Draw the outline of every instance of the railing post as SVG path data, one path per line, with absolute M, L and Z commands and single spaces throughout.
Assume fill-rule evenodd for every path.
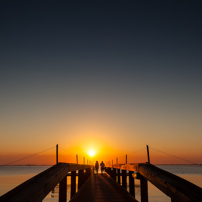
M 59 202 L 66 202 L 67 200 L 67 175 L 66 178 L 65 176 L 59 184 Z
M 120 169 L 117 169 L 118 182 L 120 185 Z
M 107 171 L 110 176 L 111 176 L 111 168 L 107 168 L 109 169 Z
M 86 170 L 87 176 L 87 180 L 91 175 L 91 168 L 87 168 Z
M 112 177 L 116 182 L 116 170 L 117 169 L 113 168 L 112 173 Z
M 118 158 L 116 158 L 116 164 L 118 164 Z
M 135 172 L 132 171 L 129 171 L 129 191 L 132 196 L 135 197 L 135 192 L 134 185 L 135 185 L 133 176 L 131 175 Z
M 126 189 L 127 188 L 126 179 L 126 170 L 122 170 L 122 186 Z
M 126 165 L 127 163 L 127 153 L 126 155 Z
M 149 150 L 149 146 L 147 144 L 147 152 L 148 162 L 150 165 L 150 159 Z
M 76 164 L 78 164 L 78 153 L 76 156 Z
M 110 170 L 109 169 L 111 168 L 107 168 L 107 172 L 110 176 Z
M 91 175 L 95 174 L 94 173 L 94 167 L 95 166 L 91 167 Z
M 78 189 L 80 189 L 83 184 L 84 179 L 83 178 L 83 174 L 84 176 L 83 170 L 78 170 Z
M 58 143 L 56 146 L 56 164 L 58 164 Z
M 111 168 L 108 167 L 106 171 L 110 176 L 111 178 Z
M 148 202 L 148 183 L 146 179 L 142 177 L 141 177 L 140 181 L 141 193 L 141 202 Z
M 76 171 L 71 171 L 71 199 L 76 193 Z

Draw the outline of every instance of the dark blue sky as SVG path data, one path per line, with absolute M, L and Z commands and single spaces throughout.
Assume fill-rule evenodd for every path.
M 97 0 L 91 1 L 54 1 L 50 0 L 28 1 L 0 0 L 0 51 L 1 57 L 0 64 L 1 70 L 0 79 L 2 135 L 6 131 L 9 124 L 16 130 L 16 125 L 27 124 L 27 130 L 34 122 L 39 129 L 38 117 L 43 117 L 41 122 L 51 123 L 60 117 L 65 126 L 65 119 L 74 122 L 70 117 L 77 117 L 78 123 L 95 120 L 100 121 L 100 117 L 107 122 L 123 123 L 123 132 L 127 127 L 131 134 L 136 130 L 132 123 L 137 122 L 139 133 L 148 123 L 148 131 L 143 131 L 145 137 L 150 136 L 149 131 L 159 136 L 165 129 L 176 135 L 173 128 L 177 128 L 178 133 L 183 135 L 184 127 L 190 123 L 201 132 L 202 92 L 202 6 L 201 0 L 169 1 L 116 1 Z M 162 129 L 154 129 L 159 120 L 162 124 Z M 27 132 L 18 128 L 18 132 L 23 134 Z M 8 132 L 11 136 L 15 136 L 14 132 Z M 189 127 L 187 134 L 193 132 Z

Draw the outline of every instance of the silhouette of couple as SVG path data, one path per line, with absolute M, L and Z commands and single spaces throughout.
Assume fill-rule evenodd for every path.
M 100 164 L 101 169 L 101 173 L 103 173 L 105 169 L 105 163 L 104 165 L 103 160 Z M 99 168 L 99 164 L 98 161 L 96 161 L 95 166 L 96 173 L 98 173 Z

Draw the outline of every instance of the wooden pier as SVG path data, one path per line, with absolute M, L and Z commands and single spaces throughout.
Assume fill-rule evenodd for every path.
M 171 198 L 171 202 L 202 202 L 202 188 L 195 185 L 173 174 L 163 170 L 149 163 L 133 164 L 123 164 L 125 165 L 117 164 L 106 168 L 106 174 L 94 174 L 94 170 L 93 166 L 81 164 L 57 163 L 57 164 L 48 169 L 23 183 L 7 193 L 0 197 L 0 202 L 41 202 L 46 196 L 49 193 L 53 190 L 55 186 L 59 184 L 59 202 L 67 202 L 67 176 L 71 176 L 71 198 L 70 202 L 84 201 L 93 202 L 125 202 L 123 201 L 132 202 L 136 202 L 135 195 L 135 179 L 140 180 L 141 202 L 148 202 L 148 181 L 150 182 L 165 194 Z M 78 183 L 76 183 L 76 176 L 78 176 Z M 129 192 L 127 192 L 127 185 L 129 188 Z M 76 193 L 77 188 L 78 192 Z
M 115 182 L 109 175 L 105 174 L 94 174 L 88 181 L 78 192 L 70 201 L 71 202 L 81 202 L 79 201 L 88 202 L 126 202 L 124 201 L 131 202 L 137 202 L 129 193 Z

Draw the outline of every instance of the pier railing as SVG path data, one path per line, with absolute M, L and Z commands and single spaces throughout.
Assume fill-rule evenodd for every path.
M 58 163 L 41 173 L 23 183 L 0 197 L 0 202 L 35 202 L 42 201 L 47 195 L 50 192 L 59 184 L 59 202 L 66 202 L 67 200 L 67 175 L 71 175 L 71 199 L 76 193 L 76 175 L 78 175 L 78 190 L 83 185 L 88 178 L 92 175 L 93 171 L 93 166 L 89 165 L 80 164 Z M 76 172 L 77 170 L 78 174 Z
M 171 198 L 171 202 L 198 202 L 202 201 L 202 188 L 199 187 L 190 182 L 179 177 L 173 174 L 159 168 L 151 164 L 147 163 L 141 164 L 127 164 L 123 165 L 119 164 L 116 164 L 111 167 L 106 167 L 106 172 L 115 180 L 120 184 L 120 177 L 122 177 L 122 186 L 127 189 L 127 176 L 129 176 L 129 193 L 135 197 L 135 189 L 134 178 L 140 180 L 141 198 L 141 202 L 148 202 L 148 181 L 150 182 L 165 194 Z
M 151 164 L 147 163 L 143 163 L 139 164 L 116 164 L 111 167 L 106 167 L 106 172 L 115 180 L 127 190 L 127 181 L 129 181 L 129 193 L 135 198 L 135 179 L 140 180 L 141 198 L 141 202 L 148 202 L 148 181 L 150 182 L 165 194 L 171 198 L 171 202 L 202 202 L 202 188 L 199 187 L 173 174 L 159 168 Z M 76 187 L 79 190 L 89 177 L 94 173 L 93 166 L 90 165 L 80 164 L 58 163 L 41 173 L 23 183 L 7 193 L 0 197 L 0 202 L 41 202 L 59 183 L 59 202 L 67 202 L 67 176 L 71 176 L 71 199 L 76 193 Z M 78 188 L 76 181 L 76 176 L 78 176 Z

